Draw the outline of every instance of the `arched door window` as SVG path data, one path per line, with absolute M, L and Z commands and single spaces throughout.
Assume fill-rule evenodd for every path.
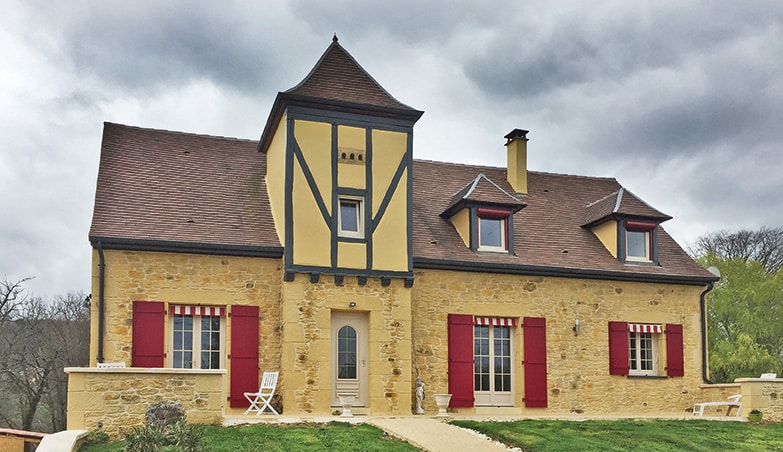
M 338 333 L 338 379 L 357 379 L 357 337 L 355 329 L 350 326 L 343 326 Z

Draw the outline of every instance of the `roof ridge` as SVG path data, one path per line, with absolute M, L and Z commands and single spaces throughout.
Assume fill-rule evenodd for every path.
M 244 142 L 252 142 L 256 144 L 257 140 L 227 136 L 205 134 L 181 131 L 157 128 L 154 128 L 117 123 L 108 121 L 104 121 L 104 126 L 113 126 L 131 129 L 154 132 L 165 133 L 177 135 L 206 138 L 214 139 L 229 140 Z
M 414 158 L 413 162 L 430 163 L 454 166 L 476 168 L 482 168 L 498 170 L 507 170 L 506 166 L 494 166 L 478 164 L 474 164 L 461 162 L 448 162 L 429 159 Z M 599 180 L 612 180 L 616 182 L 618 181 L 615 177 L 605 176 L 591 176 L 574 174 L 550 172 L 544 171 L 528 170 L 529 173 L 552 176 L 563 177 Z

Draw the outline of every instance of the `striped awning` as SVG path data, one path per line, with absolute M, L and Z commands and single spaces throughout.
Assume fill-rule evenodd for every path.
M 636 333 L 655 333 L 659 334 L 662 333 L 662 329 L 661 325 L 657 324 L 635 324 L 629 323 L 629 332 Z
M 183 315 L 213 316 L 225 316 L 227 310 L 223 307 L 203 306 L 172 305 L 170 305 L 170 314 Z
M 487 317 L 482 317 L 474 316 L 474 325 L 497 326 L 503 326 L 516 327 L 516 318 Z

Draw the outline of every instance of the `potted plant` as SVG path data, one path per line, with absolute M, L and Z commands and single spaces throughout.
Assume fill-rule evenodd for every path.
M 756 409 L 752 409 L 754 410 L 751 410 L 748 416 L 749 421 L 752 422 L 756 423 L 761 422 L 762 418 L 763 418 L 763 414 L 760 410 Z

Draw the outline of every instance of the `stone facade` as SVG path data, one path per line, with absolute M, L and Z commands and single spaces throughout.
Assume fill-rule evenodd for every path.
M 547 339 L 548 413 L 627 414 L 682 413 L 701 397 L 701 362 L 699 296 L 704 287 L 549 277 L 536 277 L 434 270 L 417 270 L 412 309 L 414 366 L 427 386 L 428 394 L 448 392 L 448 361 L 447 314 L 510 317 L 546 317 Z M 638 378 L 609 375 L 608 326 L 609 321 L 682 324 L 684 329 L 685 377 Z M 514 351 L 515 373 L 514 378 L 515 404 L 520 414 L 540 414 L 542 409 L 525 409 L 522 401 L 524 384 L 522 328 L 517 326 Z M 428 396 L 423 407 L 429 412 L 436 410 L 434 400 Z M 660 352 L 659 373 L 665 375 L 665 353 Z M 580 321 L 578 334 L 572 330 L 576 318 Z M 661 337 L 658 350 L 665 350 L 665 337 Z M 472 409 L 459 409 L 461 414 Z
M 294 281 L 283 283 L 283 340 L 282 359 L 284 404 L 295 412 L 310 413 L 330 413 L 332 408 L 331 339 L 331 312 L 336 311 L 366 313 L 368 318 L 368 414 L 410 414 L 411 392 L 411 289 L 404 288 L 402 280 L 394 280 L 385 288 L 378 279 L 368 279 L 365 285 L 359 285 L 357 277 L 346 277 L 341 285 L 336 285 L 332 276 L 322 276 L 318 283 L 313 283 L 304 275 L 297 275 Z
M 179 401 L 187 413 L 186 421 L 194 423 L 219 424 L 223 417 L 225 396 L 224 383 L 226 370 L 144 369 L 122 368 L 108 369 L 86 368 L 65 368 L 69 376 L 67 418 L 68 429 L 80 429 L 91 430 L 100 428 L 113 438 L 121 437 L 133 428 L 144 425 L 146 409 L 152 404 L 166 400 Z
M 259 344 L 259 366 L 263 369 L 280 369 L 281 312 L 280 307 L 282 273 L 280 260 L 229 256 L 199 255 L 194 254 L 105 250 L 105 318 L 104 361 L 124 361 L 127 365 L 131 365 L 132 337 L 132 311 L 133 301 L 162 301 L 170 303 L 198 304 L 219 306 L 244 305 L 260 307 Z M 93 298 L 91 314 L 91 344 L 90 363 L 94 366 L 97 360 L 98 320 L 98 296 Z M 97 251 L 93 257 L 93 294 L 99 294 L 99 275 Z M 230 349 L 230 335 L 226 333 L 226 349 Z

